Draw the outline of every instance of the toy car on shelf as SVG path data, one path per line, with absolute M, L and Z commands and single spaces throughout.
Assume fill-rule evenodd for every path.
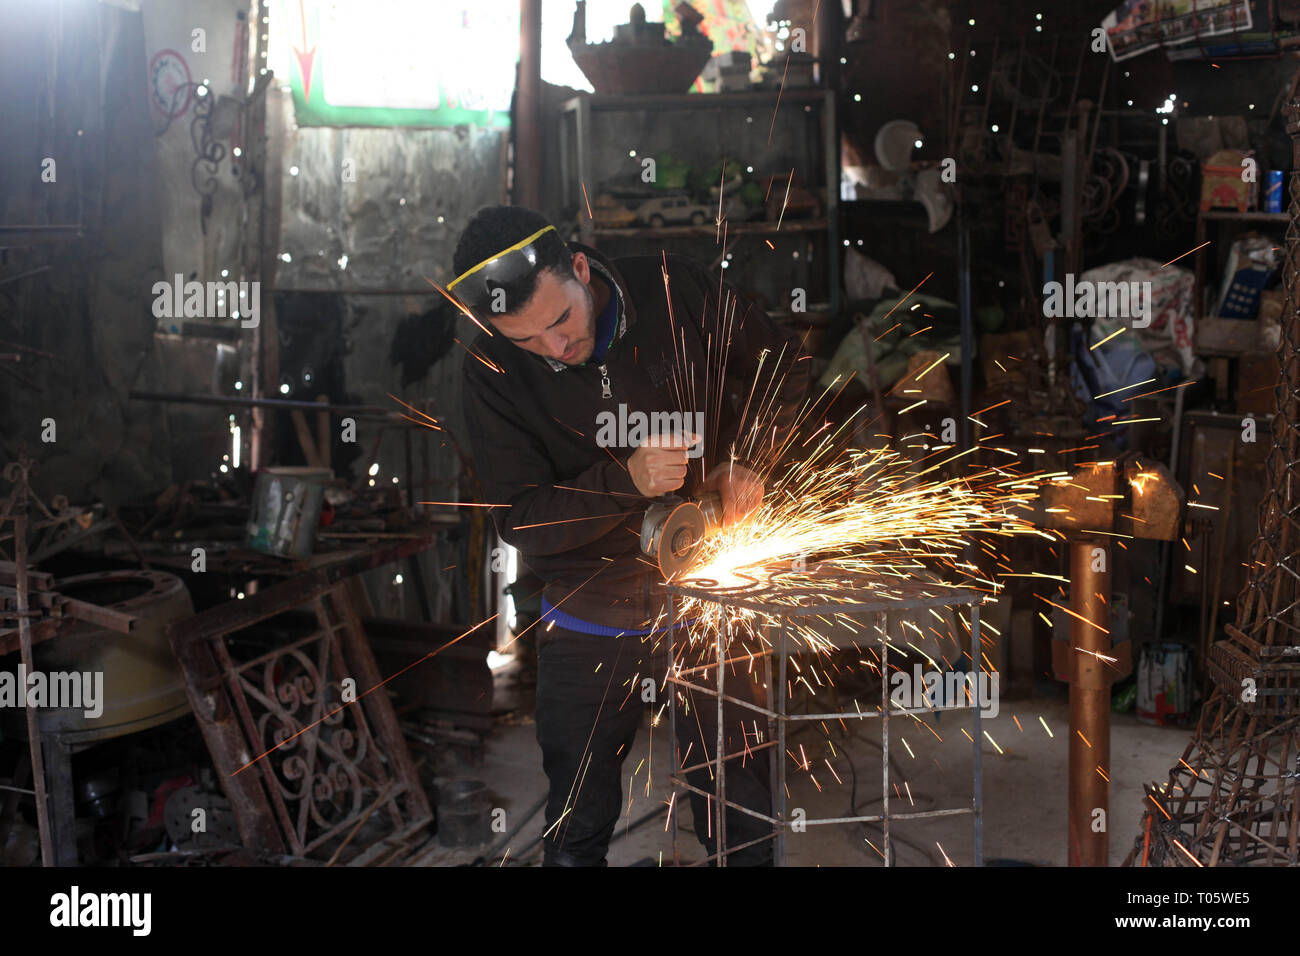
M 639 205 L 636 210 L 636 221 L 656 228 L 671 224 L 683 224 L 702 225 L 712 220 L 714 212 L 705 206 L 694 202 L 687 195 L 668 195 L 647 200 Z
M 596 227 L 604 229 L 609 228 L 619 228 L 631 226 L 636 220 L 636 213 L 608 194 L 600 194 L 593 204 L 593 221 Z

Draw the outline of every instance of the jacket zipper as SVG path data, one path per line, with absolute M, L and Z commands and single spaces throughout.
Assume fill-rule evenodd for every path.
M 612 397 L 611 384 L 606 363 L 601 365 L 597 367 L 601 376 L 602 398 L 608 399 Z

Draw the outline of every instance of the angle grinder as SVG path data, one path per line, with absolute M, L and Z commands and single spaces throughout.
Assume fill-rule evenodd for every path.
M 704 540 L 721 527 L 723 512 L 719 492 L 711 491 L 693 499 L 686 499 L 672 494 L 660 496 L 646 509 L 640 535 L 640 546 L 643 554 L 656 561 L 665 579 L 671 580 L 687 568 Z

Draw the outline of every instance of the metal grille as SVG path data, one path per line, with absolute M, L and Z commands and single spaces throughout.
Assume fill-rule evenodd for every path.
M 191 699 L 244 840 L 249 848 L 363 865 L 384 860 L 407 849 L 405 841 L 430 821 L 432 816 L 345 585 L 337 585 L 309 602 L 317 621 L 311 633 L 249 658 L 226 638 L 235 628 L 176 643 Z M 354 682 L 346 699 L 343 682 L 350 676 Z

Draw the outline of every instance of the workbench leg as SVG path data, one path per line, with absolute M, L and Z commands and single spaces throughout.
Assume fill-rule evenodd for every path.
M 981 714 L 978 691 L 980 640 L 979 606 L 972 603 L 970 611 L 971 671 L 974 676 L 970 689 L 973 696 L 972 700 L 974 749 L 973 754 L 973 804 L 974 826 L 974 866 L 982 866 L 982 779 Z
M 71 763 L 71 751 L 59 734 L 47 732 L 42 734 L 42 742 L 50 815 L 51 842 L 53 846 L 55 866 L 78 866 L 78 858 L 72 768 Z
M 881 652 L 880 657 L 882 684 L 881 697 L 882 725 L 882 795 L 883 799 L 882 818 L 883 841 L 882 849 L 885 867 L 891 866 L 889 771 L 889 682 L 887 670 L 888 639 L 887 616 L 882 613 L 876 615 L 877 629 L 881 637 Z
M 727 815 L 725 773 L 725 748 L 726 727 L 724 719 L 725 667 L 726 652 L 729 641 L 731 624 L 727 623 L 718 631 L 717 646 L 717 677 L 716 681 L 717 701 L 717 745 L 716 754 L 717 766 L 716 789 L 718 824 L 716 832 L 717 866 L 726 867 L 727 845 L 726 822 Z
M 777 746 L 773 761 L 776 768 L 776 787 L 774 792 L 776 816 L 780 822 L 776 850 L 776 866 L 786 866 L 785 842 L 787 829 L 787 806 L 786 757 L 787 659 L 786 627 L 785 618 L 780 618 L 777 649 L 778 661 L 778 679 L 776 685 L 777 706 L 773 709 L 777 712 Z
M 675 779 L 681 767 L 681 756 L 677 733 L 677 688 L 670 680 L 675 675 L 676 663 L 675 628 L 676 624 L 676 596 L 668 595 L 668 670 L 665 676 L 665 690 L 669 695 L 670 772 L 669 776 L 670 798 L 669 804 L 670 808 L 669 819 L 671 832 L 672 862 L 675 867 L 680 865 L 678 846 L 678 816 L 680 812 L 680 806 L 675 798 L 680 794 Z
M 774 671 L 772 658 L 775 651 L 769 642 L 768 650 L 764 652 L 765 707 L 769 713 L 766 719 L 767 734 L 763 743 L 771 743 L 777 739 L 776 730 L 777 721 L 771 714 L 775 709 Z M 774 801 L 780 783 L 778 769 L 779 753 L 773 753 L 769 768 L 769 787 Z M 773 823 L 774 844 L 779 847 L 781 832 L 783 828 L 783 823 Z M 784 865 L 778 853 L 774 852 L 774 866 Z M 769 811 L 776 819 L 780 819 L 773 804 Z M 770 627 L 765 627 L 765 632 L 770 634 Z

